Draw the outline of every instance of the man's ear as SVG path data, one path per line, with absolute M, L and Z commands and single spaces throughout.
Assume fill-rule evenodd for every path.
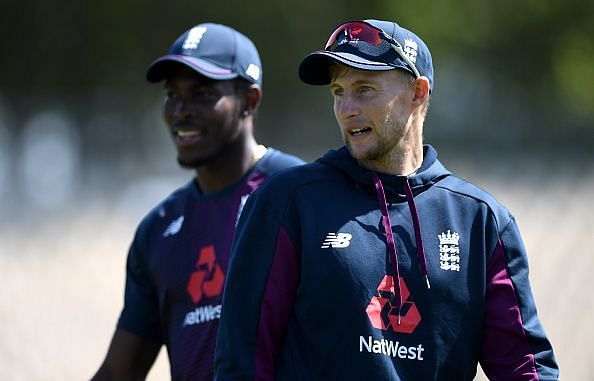
M 251 84 L 248 88 L 246 95 L 246 100 L 244 113 L 246 110 L 248 115 L 253 113 L 257 108 L 262 98 L 262 90 L 261 86 L 256 84 Z
M 429 96 L 430 92 L 429 80 L 426 76 L 421 76 L 413 81 L 413 89 L 415 94 L 412 102 L 424 103 Z

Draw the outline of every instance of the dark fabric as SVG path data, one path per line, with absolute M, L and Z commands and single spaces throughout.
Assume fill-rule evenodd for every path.
M 552 348 L 538 319 L 529 285 L 526 255 L 512 215 L 488 193 L 454 176 L 438 161 L 436 151 L 430 146 L 424 146 L 424 162 L 415 176 L 405 177 L 371 172 L 359 166 L 344 147 L 330 152 L 316 162 L 286 171 L 260 187 L 249 199 L 239 223 L 227 279 L 234 284 L 225 289 L 215 360 L 218 380 L 447 380 L 473 380 L 479 362 L 493 365 L 485 367 L 488 375 L 517 380 L 532 379 L 553 380 L 559 376 Z M 269 321 L 262 313 L 268 284 L 278 273 L 299 274 L 299 283 L 287 282 L 283 294 L 294 296 L 294 302 L 279 303 L 277 314 L 290 317 L 286 320 Z M 398 257 L 399 280 L 394 279 L 374 180 L 374 174 L 381 180 Z M 492 308 L 503 305 L 517 311 L 507 322 L 516 328 L 498 348 L 490 340 L 496 336 L 497 317 Z M 268 351 L 267 365 L 257 349 L 259 339 L 284 331 L 283 341 Z M 409 181 L 420 227 L 416 229 L 404 186 Z M 415 229 L 421 233 L 430 288 L 421 265 Z M 278 263 L 294 266 L 292 261 L 278 259 L 284 256 L 299 258 L 298 268 L 281 268 Z M 516 361 L 499 362 L 512 347 Z M 280 231 L 290 244 L 277 245 Z M 393 302 L 394 297 L 402 297 L 402 304 Z M 400 295 L 396 295 L 396 283 L 400 284 Z

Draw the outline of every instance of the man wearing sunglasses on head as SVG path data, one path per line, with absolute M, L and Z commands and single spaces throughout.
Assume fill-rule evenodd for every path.
M 500 380 L 558 380 L 558 369 L 552 348 L 538 319 L 528 277 L 527 257 L 514 217 L 488 193 L 453 175 L 439 162 L 435 148 L 422 142 L 423 125 L 434 84 L 432 60 L 426 44 L 415 34 L 389 21 L 366 20 L 342 23 L 331 36 L 324 50 L 315 51 L 304 58 L 299 67 L 299 78 L 309 85 L 329 85 L 334 101 L 334 112 L 346 147 L 330 151 L 314 163 L 286 171 L 257 190 L 246 204 L 234 241 L 225 295 L 215 354 L 216 380 L 473 380 L 479 363 L 489 378 Z

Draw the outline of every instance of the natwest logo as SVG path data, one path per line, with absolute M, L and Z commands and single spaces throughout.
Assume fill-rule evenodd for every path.
M 196 264 L 196 271 L 191 274 L 190 279 L 187 286 L 187 290 L 195 304 L 197 303 L 204 297 L 213 297 L 221 294 L 225 277 L 218 263 L 216 263 L 216 255 L 213 245 L 208 245 L 200 250 Z
M 386 275 L 380 283 L 377 290 L 379 296 L 374 296 L 368 305 L 366 311 L 373 326 L 374 327 L 385 331 L 390 329 L 395 332 L 411 334 L 416 328 L 421 320 L 421 316 L 414 302 L 409 299 L 410 293 L 404 280 L 400 278 L 403 305 L 399 308 L 390 301 L 399 296 L 395 292 L 394 282 L 392 276 Z M 400 324 L 397 322 L 400 315 Z

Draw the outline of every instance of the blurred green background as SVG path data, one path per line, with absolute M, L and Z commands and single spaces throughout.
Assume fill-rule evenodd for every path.
M 394 20 L 420 34 L 432 51 L 435 69 L 435 87 L 424 136 L 446 157 L 485 159 L 489 165 L 520 156 L 555 161 L 590 160 L 594 135 L 594 2 L 577 0 L 467 1 L 335 1 L 302 2 L 274 1 L 249 2 L 224 0 L 213 2 L 172 0 L 165 2 L 132 0 L 83 2 L 68 0 L 53 2 L 34 0 L 24 2 L 1 0 L 0 25 L 2 58 L 0 66 L 0 193 L 15 207 L 23 194 L 31 194 L 36 203 L 55 210 L 87 190 L 101 194 L 128 181 L 132 176 L 158 172 L 169 173 L 177 170 L 160 114 L 161 86 L 145 83 L 144 72 L 152 60 L 165 53 L 175 38 L 197 22 L 210 21 L 232 25 L 254 40 L 260 51 L 264 65 L 264 97 L 257 128 L 258 140 L 312 160 L 340 143 L 327 88 L 302 85 L 296 74 L 299 60 L 312 50 L 320 48 L 337 23 L 354 18 L 380 18 Z M 51 194 L 35 195 L 38 188 L 48 189 Z
M 303 85 L 296 75 L 299 62 L 310 51 L 321 48 L 334 27 L 347 19 L 374 18 L 393 20 L 417 33 L 431 48 L 435 71 L 435 84 L 424 139 L 436 147 L 444 164 L 456 173 L 488 189 L 517 216 L 530 255 L 534 293 L 545 328 L 550 332 L 566 380 L 593 379 L 594 367 L 588 359 L 594 332 L 589 323 L 594 317 L 594 302 L 590 270 L 594 264 L 590 243 L 594 235 L 594 149 L 594 2 L 573 0 L 341 1 L 202 1 L 170 0 L 165 2 L 133 0 L 73 1 L 0 1 L 0 255 L 0 273 L 6 285 L 0 292 L 0 369 L 11 380 L 59 380 L 88 378 L 103 356 L 122 302 L 125 254 L 136 225 L 149 208 L 192 175 L 179 168 L 161 118 L 162 86 L 149 84 L 143 79 L 147 66 L 166 51 L 175 38 L 195 24 L 207 21 L 228 24 L 248 35 L 258 46 L 264 66 L 264 95 L 255 132 L 260 142 L 312 160 L 341 143 L 327 88 Z M 167 373 L 161 356 L 154 380 Z
M 192 25 L 202 21 L 222 22 L 233 26 L 253 39 L 260 50 L 264 66 L 264 96 L 258 130 L 262 141 L 313 158 L 339 142 L 331 111 L 327 89 L 307 86 L 298 81 L 296 71 L 300 59 L 309 52 L 321 47 L 334 27 L 342 21 L 354 18 L 380 18 L 394 20 L 413 30 L 425 40 L 434 56 L 435 86 L 431 111 L 426 127 L 426 139 L 446 149 L 453 144 L 459 154 L 501 150 L 531 154 L 563 149 L 573 153 L 589 153 L 594 134 L 594 2 L 581 0 L 423 1 L 414 2 L 333 0 L 314 2 L 265 1 L 253 2 L 223 0 L 214 2 L 172 0 L 164 2 L 134 0 L 85 2 L 61 0 L 57 3 L 37 0 L 22 2 L 2 0 L 0 19 L 2 46 L 0 102 L 2 112 L 0 122 L 15 147 L 23 140 L 23 130 L 38 114 L 57 113 L 76 132 L 77 156 L 83 166 L 106 155 L 117 162 L 142 150 L 159 150 L 163 141 L 153 138 L 161 127 L 159 114 L 160 86 L 147 84 L 144 79 L 145 69 L 152 60 L 164 53 L 175 38 Z

